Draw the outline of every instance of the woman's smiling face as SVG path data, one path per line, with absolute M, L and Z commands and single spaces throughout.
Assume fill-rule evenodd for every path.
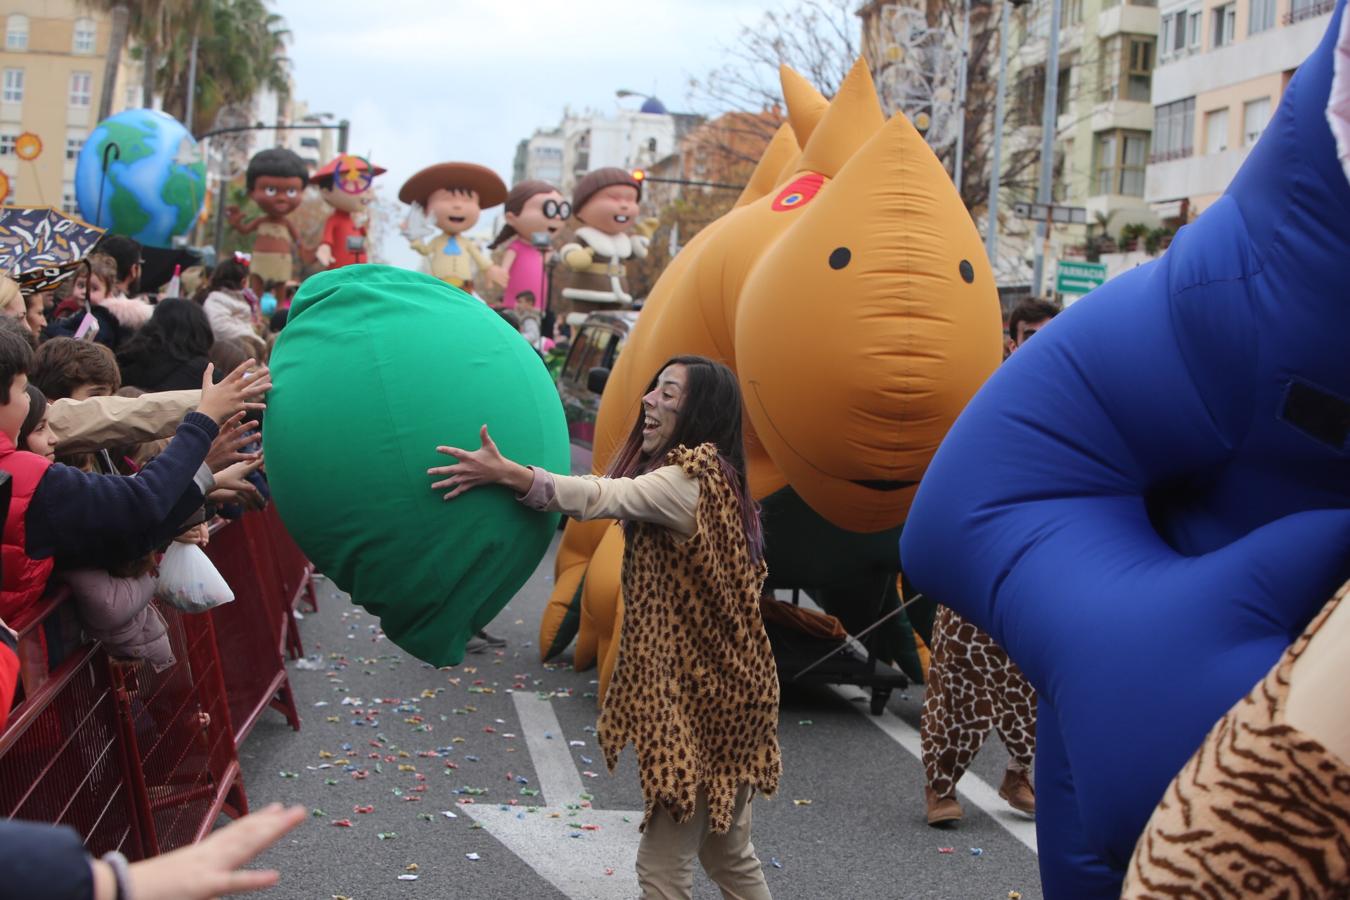
M 658 377 L 656 386 L 642 398 L 643 411 L 642 452 L 648 456 L 667 445 L 674 433 L 687 388 L 687 370 L 683 364 L 672 364 L 664 369 Z

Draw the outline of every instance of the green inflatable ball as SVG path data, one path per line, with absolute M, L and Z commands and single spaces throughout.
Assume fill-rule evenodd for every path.
M 527 510 L 508 489 L 484 485 L 446 503 L 431 486 L 428 468 L 454 462 L 434 449 L 442 444 L 476 449 L 484 422 L 504 455 L 559 473 L 569 470 L 569 446 L 565 420 L 556 390 L 538 354 L 498 314 L 478 300 L 427 275 L 387 266 L 353 265 L 316 275 L 303 282 L 270 359 L 274 386 L 268 398 L 264 443 L 267 474 L 274 501 L 290 533 L 318 569 L 356 602 L 379 616 L 387 637 L 418 658 L 438 666 L 459 664 L 466 640 L 492 620 L 536 568 L 556 531 L 557 517 Z

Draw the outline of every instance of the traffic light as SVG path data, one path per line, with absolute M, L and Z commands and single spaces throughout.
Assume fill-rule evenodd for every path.
M 632 178 L 640 185 L 643 183 L 647 176 L 645 169 L 638 168 L 631 171 Z

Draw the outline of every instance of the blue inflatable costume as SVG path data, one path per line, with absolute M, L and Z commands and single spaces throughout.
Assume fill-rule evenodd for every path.
M 1219 717 L 1256 684 L 1350 573 L 1350 186 L 1326 119 L 1335 43 L 1347 2 L 1338 0 L 1327 37 L 1293 78 L 1271 123 L 1223 197 L 1178 235 L 1163 259 L 1116 278 L 1060 316 L 995 374 L 958 419 L 923 480 L 901 539 L 903 565 L 916 586 L 990 633 L 1022 668 L 1040 694 L 1036 793 L 1043 886 L 1049 900 L 1114 898 L 1137 837 L 1164 790 Z

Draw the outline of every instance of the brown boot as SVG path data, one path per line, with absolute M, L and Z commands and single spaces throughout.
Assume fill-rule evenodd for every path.
M 927 810 L 927 821 L 930 826 L 941 826 L 955 823 L 960 821 L 963 815 L 963 811 L 959 803 L 954 796 L 939 798 L 931 787 L 926 787 L 925 791 Z
M 1035 816 L 1035 797 L 1032 785 L 1026 771 L 1018 769 L 1009 768 L 1005 772 L 1003 780 L 998 792 L 1000 797 L 1006 801 L 1015 809 L 1028 815 Z

